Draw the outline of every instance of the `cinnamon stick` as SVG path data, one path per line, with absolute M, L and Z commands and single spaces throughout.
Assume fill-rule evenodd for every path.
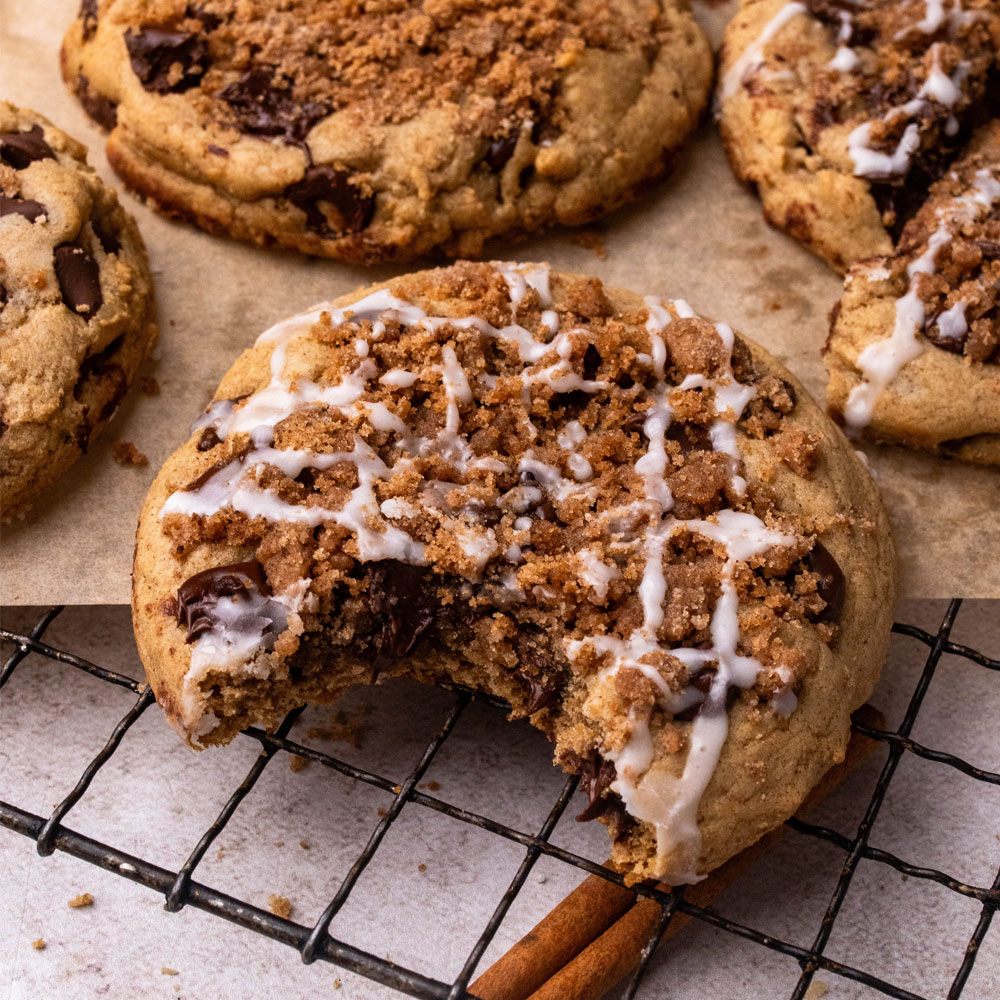
M 591 876 L 473 983 L 469 991 L 482 1000 L 598 1000 L 633 970 L 660 917 L 661 905 L 648 897 L 637 900 L 632 892 L 597 876 Z M 711 873 L 705 880 L 688 888 L 685 898 L 699 906 L 708 906 L 751 865 L 782 838 L 787 828 L 782 825 Z M 873 750 L 877 742 L 854 733 L 849 743 L 844 760 L 830 769 L 804 801 L 796 815 L 803 816 L 830 794 Z M 855 713 L 855 719 L 874 729 L 885 725 L 881 713 L 866 704 Z M 691 918 L 684 913 L 675 914 L 662 940 L 673 938 Z

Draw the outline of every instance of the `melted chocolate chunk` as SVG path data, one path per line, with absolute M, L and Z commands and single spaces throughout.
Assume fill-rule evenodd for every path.
M 230 464 L 234 461 L 242 462 L 250 452 L 251 442 L 247 441 L 240 450 L 230 458 L 222 458 L 209 467 L 183 488 L 183 492 L 193 492 L 199 489 L 216 473 Z M 199 447 L 199 450 L 210 450 Z
M 202 452 L 210 450 L 223 442 L 218 435 L 215 427 L 211 426 L 204 429 L 196 446 L 198 451 Z
M 79 16 L 82 24 L 83 38 L 86 41 L 93 37 L 97 27 L 98 15 L 98 4 L 97 0 L 82 0 L 80 7 Z
M 564 690 L 566 677 L 562 672 L 558 674 L 536 677 L 521 674 L 522 680 L 527 684 L 529 691 L 528 701 L 523 713 L 528 716 L 558 703 Z
M 7 291 L 6 286 L 0 283 L 0 309 L 2 309 L 6 304 L 8 300 L 8 295 Z
M 136 31 L 127 28 L 124 38 L 133 70 L 146 90 L 155 93 L 181 93 L 200 83 L 208 58 L 208 50 L 203 40 L 193 32 L 175 31 L 143 26 Z M 179 65 L 181 70 L 179 77 L 172 69 Z
M 196 574 L 184 582 L 178 590 L 176 619 L 179 625 L 187 629 L 186 643 L 191 643 L 204 633 L 212 630 L 216 623 L 215 608 L 220 598 L 256 592 L 264 597 L 271 594 L 262 565 L 254 560 L 209 569 Z
M 586 822 L 603 816 L 607 805 L 605 794 L 616 777 L 616 769 L 614 763 L 603 758 L 595 748 L 587 758 L 572 762 L 581 776 L 580 787 L 588 796 L 588 806 L 575 818 L 579 822 Z
M 988 261 L 1000 259 L 1000 242 L 988 240 L 975 240 L 974 243 L 981 253 L 984 261 Z
M 330 112 L 329 106 L 320 102 L 299 103 L 293 97 L 290 88 L 275 86 L 274 70 L 256 66 L 247 71 L 242 78 L 219 91 L 216 96 L 225 101 L 231 108 L 241 131 L 250 134 L 282 137 L 288 143 L 301 145 L 314 124 Z
M 20 132 L 16 131 L 0 133 L 0 160 L 17 170 L 24 169 L 32 162 L 48 158 L 55 158 L 53 151 L 44 139 L 42 127 L 36 124 L 27 131 Z
M 308 228 L 322 236 L 337 236 L 362 230 L 370 223 L 375 209 L 375 200 L 373 196 L 365 195 L 350 182 L 350 173 L 331 167 L 309 167 L 302 180 L 289 186 L 285 191 L 285 196 L 294 204 L 306 213 Z
M 121 244 L 116 234 L 107 228 L 104 220 L 92 218 L 91 223 L 105 253 L 110 254 L 117 253 L 121 248 Z
M 206 30 L 211 31 L 219 27 L 222 23 L 222 18 L 215 14 L 205 10 L 201 6 L 194 4 L 188 4 L 185 11 L 186 16 L 200 20 Z
M 420 636 L 434 621 L 438 606 L 427 568 L 391 560 L 383 560 L 366 565 L 368 589 L 367 598 L 369 610 L 382 623 L 374 641 L 376 656 L 373 666 L 373 682 L 379 673 L 410 652 Z
M 98 124 L 109 131 L 115 128 L 117 124 L 117 105 L 92 88 L 87 77 L 80 73 L 77 79 L 76 90 L 77 96 L 86 113 Z
M 593 381 L 596 376 L 603 359 L 594 344 L 589 344 L 584 354 L 583 361 L 583 378 L 588 381 Z
M 54 255 L 54 268 L 63 299 L 69 308 L 88 319 L 94 316 L 103 303 L 98 265 L 92 256 L 82 248 L 67 243 L 55 248 Z
M 32 222 L 41 217 L 45 217 L 47 213 L 45 207 L 39 202 L 29 199 L 23 199 L 15 196 L 9 197 L 0 193 L 0 217 L 11 215 L 19 215 Z
M 805 560 L 808 571 L 818 575 L 817 590 L 820 597 L 825 601 L 826 605 L 818 614 L 811 616 L 811 620 L 818 622 L 834 620 L 838 618 L 843 608 L 846 594 L 846 581 L 843 573 L 833 556 L 818 540 Z

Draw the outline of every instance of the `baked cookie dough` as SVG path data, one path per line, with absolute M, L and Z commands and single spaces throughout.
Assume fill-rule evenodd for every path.
M 1000 4 L 992 0 L 824 0 L 745 0 L 728 26 L 722 50 L 716 108 L 725 148 L 735 174 L 759 193 L 766 218 L 842 272 L 855 260 L 891 253 L 904 226 L 924 200 L 930 183 L 942 176 L 996 103 L 1000 50 Z
M 361 5 L 340 0 L 205 0 L 197 5 L 180 0 L 85 0 L 62 46 L 63 75 L 92 117 L 109 130 L 107 157 L 126 183 L 165 213 L 189 219 L 211 232 L 359 263 L 406 259 L 433 251 L 474 256 L 488 237 L 529 232 L 548 225 L 584 223 L 628 200 L 665 171 L 705 107 L 712 74 L 712 53 L 685 0 L 493 0 L 472 4 L 446 0 L 379 0 Z
M 851 711 L 867 699 L 884 660 L 894 596 L 894 558 L 885 513 L 871 480 L 845 438 L 774 358 L 724 325 L 698 318 L 685 302 L 643 297 L 540 265 L 464 264 L 395 278 L 276 325 L 236 361 L 187 442 L 165 463 L 148 495 L 138 529 L 132 606 L 138 647 L 157 700 L 180 733 L 194 745 L 222 744 L 251 722 L 273 726 L 295 704 L 335 699 L 347 686 L 397 674 L 458 683 L 502 697 L 554 740 L 556 763 L 581 774 L 590 801 L 580 818 L 602 818 L 614 835 L 613 862 L 632 879 L 696 880 L 792 814 L 813 784 L 845 752 Z
M 111 418 L 157 335 L 152 282 L 143 243 L 134 221 L 119 204 L 116 196 L 86 163 L 86 148 L 38 114 L 0 101 L 0 437 L 0 513 L 5 521 L 28 510 L 34 497 L 86 451 L 97 432 Z
M 856 263 L 848 274 L 842 300 L 834 309 L 825 356 L 830 378 L 828 394 L 830 410 L 851 431 L 979 463 L 1000 465 L 1000 120 L 994 120 L 976 134 L 966 155 L 930 190 L 929 197 L 904 230 L 896 254 Z

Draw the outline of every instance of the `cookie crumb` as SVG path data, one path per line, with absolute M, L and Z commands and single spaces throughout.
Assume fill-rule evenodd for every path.
M 32 946 L 35 950 L 40 951 L 46 949 L 46 941 L 41 937 L 31 942 Z
M 275 894 L 271 894 L 268 901 L 271 912 L 280 917 L 286 919 L 290 918 L 292 907 L 290 901 L 285 897 Z
M 601 260 L 607 260 L 608 254 L 603 238 L 596 230 L 585 230 L 574 231 L 570 236 L 571 242 L 584 249 L 590 250 Z
M 384 818 L 387 814 L 387 810 L 385 808 L 379 807 L 377 813 L 380 818 Z
M 334 989 L 338 990 L 342 988 L 342 983 L 340 979 L 336 978 L 333 985 Z
M 279 848 L 284 846 L 286 844 L 285 843 L 282 839 L 281 841 L 277 841 L 273 842 L 273 846 L 277 847 Z
M 300 840 L 300 847 L 303 849 L 308 850 L 310 846 L 305 840 Z
M 147 456 L 137 449 L 134 444 L 128 441 L 116 441 L 111 444 L 112 455 L 116 462 L 124 466 L 144 466 L 148 464 L 148 460 Z
M 805 994 L 805 1000 L 819 1000 L 829 992 L 829 988 L 826 983 L 820 980 L 813 980 Z
M 426 789 L 432 791 L 438 791 L 441 787 L 437 781 L 431 780 L 432 781 L 423 782 L 418 785 L 418 789 Z
M 169 976 L 175 976 L 179 975 L 178 971 L 168 967 L 164 966 L 161 969 L 161 974 Z
M 151 376 L 143 376 L 138 381 L 139 388 L 145 395 L 152 396 L 156 396 L 160 394 L 160 386 L 157 380 Z
M 69 908 L 80 908 L 92 906 L 94 901 L 90 893 L 85 892 L 78 895 L 68 901 Z
M 299 772 L 309 764 L 309 760 L 301 755 L 292 754 L 290 760 L 290 770 L 293 772 Z
M 417 867 L 418 867 L 418 871 L 423 872 L 427 870 L 427 865 L 423 863 L 419 863 Z
M 394 794 L 398 795 L 400 794 L 402 790 L 401 785 L 397 785 L 393 786 L 392 790 Z

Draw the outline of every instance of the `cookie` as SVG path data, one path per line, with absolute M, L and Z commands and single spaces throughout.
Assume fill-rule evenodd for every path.
M 825 356 L 830 378 L 828 396 L 830 411 L 854 433 L 865 433 L 876 439 L 904 444 L 983 464 L 1000 464 L 1000 120 L 994 120 L 975 134 L 967 154 L 932 188 L 926 201 L 903 231 L 896 254 L 854 264 L 847 277 L 843 297 L 834 311 Z
M 295 704 L 335 700 L 348 686 L 397 675 L 458 683 L 502 697 L 554 741 L 557 764 L 581 774 L 589 799 L 580 819 L 602 818 L 614 835 L 613 862 L 631 878 L 697 879 L 792 814 L 815 781 L 845 751 L 851 711 L 866 699 L 883 664 L 896 580 L 886 516 L 872 482 L 845 438 L 774 358 L 724 325 L 698 318 L 686 303 L 647 298 L 538 265 L 462 263 L 377 285 L 276 325 L 235 362 L 188 440 L 161 468 L 140 515 L 134 571 L 133 615 L 138 647 L 157 701 L 183 737 L 196 747 L 225 743 L 250 722 L 273 726 Z
M 34 497 L 85 452 L 103 425 L 111 418 L 157 336 L 152 283 L 144 246 L 134 221 L 119 204 L 116 195 L 86 163 L 86 148 L 38 114 L 0 101 L 0 430 L 0 507 L 4 521 L 25 512 Z
M 744 0 L 726 31 L 721 58 L 716 108 L 725 148 L 735 174 L 759 193 L 766 218 L 842 272 L 855 260 L 891 253 L 903 228 L 925 198 L 928 187 L 945 172 L 996 103 L 1000 45 L 1000 6 L 993 0 L 879 0 L 859 4 L 837 0 Z
M 209 0 L 197 5 L 178 0 L 86 2 L 64 40 L 62 74 L 92 117 L 109 130 L 107 156 L 124 181 L 162 211 L 194 221 L 211 232 L 353 262 L 370 263 L 430 253 L 473 255 L 492 235 L 528 233 L 549 224 L 582 224 L 621 204 L 661 174 L 695 125 L 706 102 L 712 71 L 711 51 L 685 0 L 492 0 L 475 4 L 430 0 L 415 4 L 388 0 L 360 5 L 334 0 Z

